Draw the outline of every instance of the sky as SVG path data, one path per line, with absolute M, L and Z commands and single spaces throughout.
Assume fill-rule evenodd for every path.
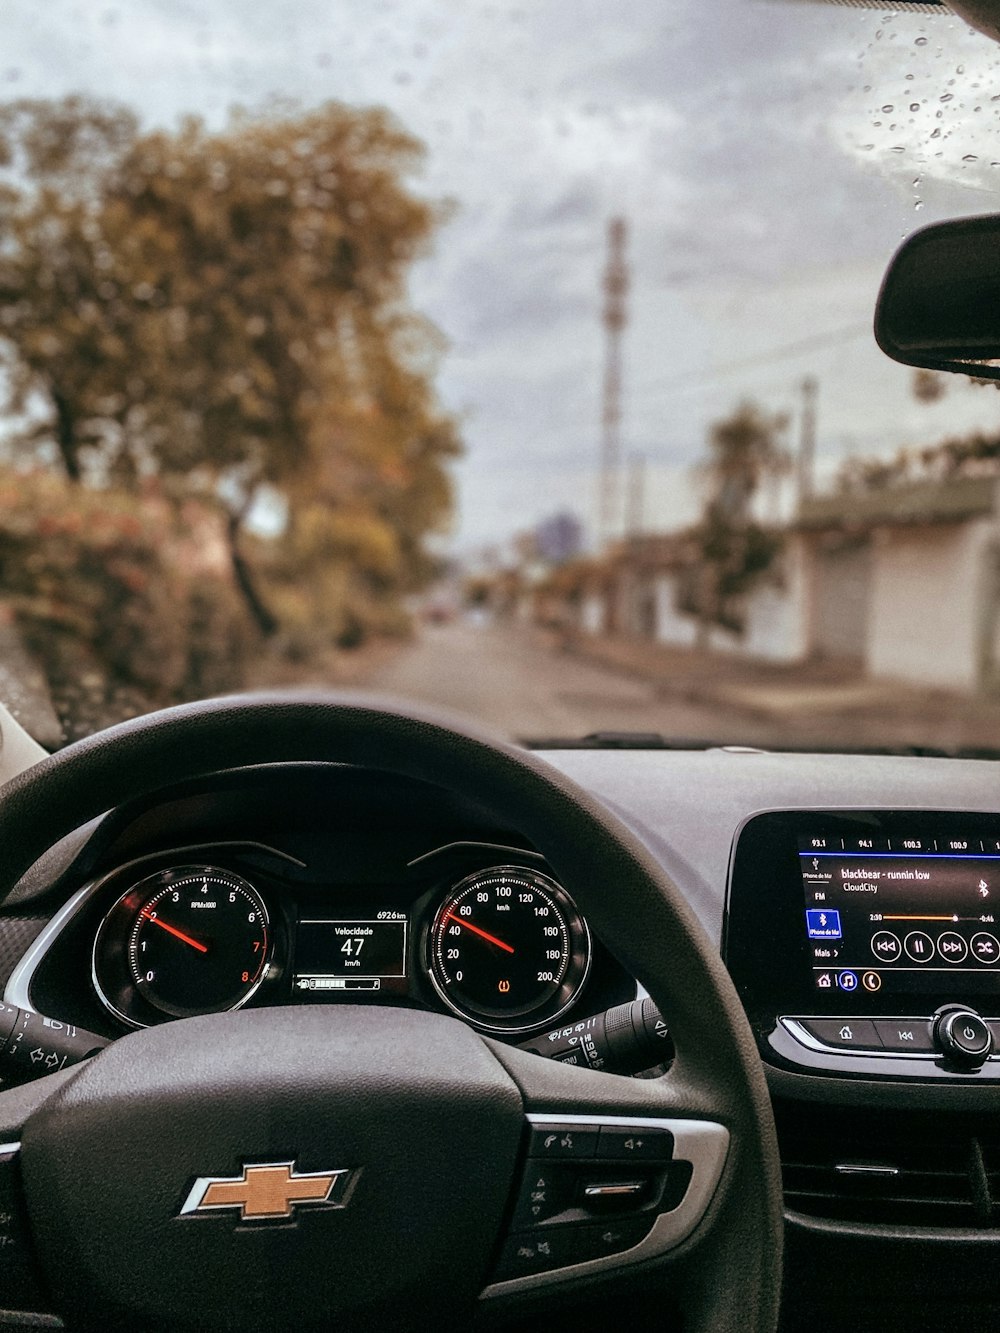
M 388 106 L 428 147 L 416 190 L 455 205 L 432 253 L 413 272 L 412 301 L 440 327 L 448 344 L 437 382 L 441 399 L 461 419 L 467 454 L 455 469 L 457 508 L 448 541 L 461 551 L 497 542 L 563 508 L 594 525 L 603 348 L 600 287 L 608 219 L 621 214 L 628 222 L 629 322 L 624 335 L 624 450 L 644 459 L 643 523 L 649 529 L 668 530 L 694 517 L 700 498 L 694 474 L 710 425 L 747 396 L 792 415 L 791 443 L 804 376 L 819 379 L 817 471 L 823 484 L 851 454 L 879 454 L 1000 422 L 1000 397 L 956 378 L 940 403 L 928 407 L 913 400 L 910 372 L 884 358 L 869 332 L 879 283 L 890 254 L 909 232 L 936 218 L 1000 210 L 1000 49 L 953 17 L 892 14 L 784 0 L 615 0 L 449 0 L 272 0 L 264 7 L 241 0 L 130 0 L 119 5 L 79 0 L 9 0 L 0 14 L 0 97 L 53 96 L 79 91 L 125 100 L 152 126 L 194 111 L 219 124 L 234 104 L 256 105 L 270 96 Z

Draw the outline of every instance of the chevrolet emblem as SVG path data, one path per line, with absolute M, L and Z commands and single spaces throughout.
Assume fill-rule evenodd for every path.
M 201 1177 L 196 1180 L 180 1210 L 179 1216 L 203 1215 L 225 1209 L 239 1209 L 242 1221 L 286 1220 L 292 1217 L 294 1208 L 304 1205 L 340 1208 L 346 1206 L 353 1185 L 359 1172 L 355 1169 L 343 1168 L 325 1172 L 297 1173 L 292 1162 L 244 1166 L 242 1175 L 235 1177 Z

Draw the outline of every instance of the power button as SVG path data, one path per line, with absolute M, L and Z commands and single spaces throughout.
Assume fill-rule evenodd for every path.
M 992 1033 L 986 1022 L 976 1013 L 968 1009 L 955 1007 L 941 1013 L 935 1026 L 936 1041 L 943 1054 L 953 1062 L 967 1069 L 979 1068 L 992 1052 Z

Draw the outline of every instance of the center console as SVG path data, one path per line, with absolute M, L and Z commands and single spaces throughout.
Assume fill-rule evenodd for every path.
M 798 810 L 763 813 L 750 818 L 739 830 L 733 847 L 724 944 L 726 960 L 766 1060 L 773 1065 L 849 1077 L 1000 1082 L 1000 815 L 880 810 L 830 812 Z

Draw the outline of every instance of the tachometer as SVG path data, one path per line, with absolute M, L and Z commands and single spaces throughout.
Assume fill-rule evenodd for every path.
M 436 912 L 430 936 L 431 976 L 439 995 L 450 1008 L 482 1029 L 517 1033 L 535 1030 L 553 1022 L 570 1006 L 584 985 L 590 965 L 590 937 L 586 923 L 567 892 L 547 875 L 519 866 L 500 866 L 472 874 L 449 891 Z
M 110 1009 L 130 1022 L 155 1021 L 157 1016 L 183 1017 L 235 1009 L 244 1004 L 263 979 L 270 943 L 268 911 L 260 895 L 248 881 L 229 871 L 207 866 L 185 866 L 161 871 L 136 884 L 115 903 L 103 922 L 95 942 L 94 977 L 100 995 Z M 135 996 L 154 1012 L 145 1018 L 136 1013 Z

